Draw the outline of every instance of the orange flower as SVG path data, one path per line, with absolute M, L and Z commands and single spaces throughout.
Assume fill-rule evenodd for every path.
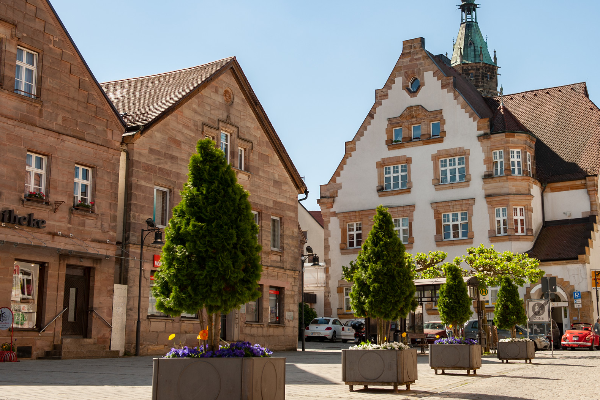
M 201 340 L 207 340 L 208 338 L 208 330 L 203 330 L 199 332 L 198 339 Z

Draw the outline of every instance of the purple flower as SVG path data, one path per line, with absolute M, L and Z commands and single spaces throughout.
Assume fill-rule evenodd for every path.
M 441 338 L 435 341 L 434 344 L 447 344 L 466 345 L 474 345 L 478 344 L 477 340 L 473 339 L 458 337 L 451 337 L 449 338 Z

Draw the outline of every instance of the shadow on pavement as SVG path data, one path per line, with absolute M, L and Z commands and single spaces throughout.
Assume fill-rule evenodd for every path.
M 334 381 L 313 373 L 307 371 L 303 369 L 299 368 L 295 365 L 286 363 L 286 385 L 339 385 L 341 381 Z
M 480 393 L 473 393 L 450 392 L 446 393 L 439 393 L 435 394 L 436 397 L 443 398 L 459 399 L 472 400 L 479 400 L 483 399 L 490 400 L 528 400 L 528 398 L 521 397 L 507 396 L 488 394 L 483 395 Z

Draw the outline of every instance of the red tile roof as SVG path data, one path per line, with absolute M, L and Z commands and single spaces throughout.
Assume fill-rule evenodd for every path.
M 529 256 L 544 261 L 577 260 L 580 255 L 585 255 L 588 242 L 594 229 L 595 216 L 587 218 L 571 219 L 567 220 L 549 221 L 546 224 L 541 230 L 532 249 L 527 252 Z
M 507 107 L 500 105 L 502 106 L 498 107 L 491 121 L 491 133 L 516 132 L 514 133 L 522 132 L 531 133 L 510 111 Z
M 308 211 L 311 215 L 321 226 L 322 227 L 324 227 L 324 221 L 321 211 Z

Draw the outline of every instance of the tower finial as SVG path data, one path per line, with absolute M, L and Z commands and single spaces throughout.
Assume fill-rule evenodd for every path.
M 494 50 L 494 64 L 497 65 L 497 59 L 496 50 Z

